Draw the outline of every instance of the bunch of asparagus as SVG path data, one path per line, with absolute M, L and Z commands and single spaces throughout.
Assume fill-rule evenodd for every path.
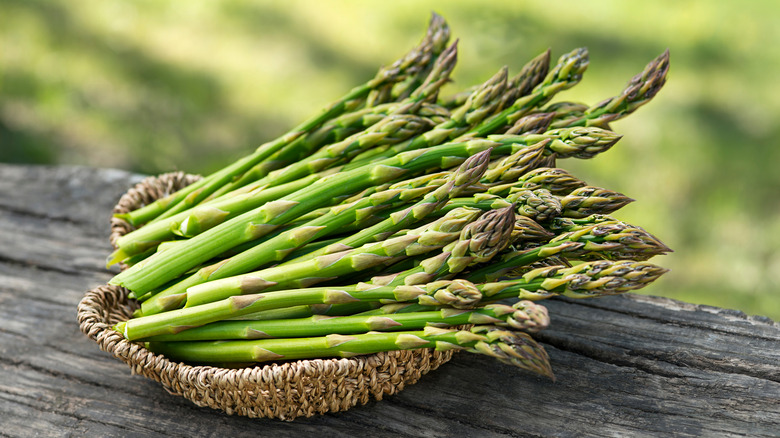
M 439 96 L 455 65 L 458 45 L 449 43 L 450 29 L 435 13 L 420 44 L 374 77 L 284 135 L 257 148 L 253 153 L 185 188 L 120 217 L 138 228 L 118 239 L 107 264 L 127 267 L 109 283 L 126 287 L 141 306 L 133 318 L 114 327 L 130 341 L 144 341 L 149 349 L 180 361 L 236 366 L 268 361 L 349 356 L 401 349 L 457 349 L 492 356 L 502 361 L 552 378 L 548 356 L 531 335 L 549 326 L 549 312 L 535 301 L 556 296 L 582 298 L 616 294 L 644 287 L 666 271 L 645 261 L 670 249 L 645 230 L 608 216 L 633 200 L 622 194 L 587 184 L 556 165 L 560 158 L 590 158 L 612 147 L 620 138 L 608 126 L 649 101 L 663 85 L 668 68 L 668 51 L 649 63 L 619 94 L 593 106 L 553 100 L 556 94 L 578 84 L 589 62 L 584 47 L 563 55 L 551 66 L 549 50 L 532 59 L 512 78 L 504 67 L 485 82 L 444 98 Z

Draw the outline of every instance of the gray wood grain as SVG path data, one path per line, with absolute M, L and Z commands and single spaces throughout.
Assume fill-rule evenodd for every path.
M 70 167 L 0 166 L 0 436 L 318 436 L 322 437 L 352 435 L 378 436 L 483 437 L 554 436 L 780 436 L 780 325 L 764 317 L 748 317 L 740 312 L 633 294 L 586 301 L 556 300 L 547 303 L 553 319 L 552 327 L 538 336 L 549 351 L 557 379 L 553 383 L 479 356 L 463 353 L 399 394 L 339 413 L 286 422 L 229 416 L 168 394 L 157 383 L 130 374 L 129 369 L 80 333 L 76 320 L 76 306 L 86 290 L 106 282 L 113 275 L 102 266 L 110 248 L 107 240 L 109 211 L 120 195 L 142 177 L 117 170 Z

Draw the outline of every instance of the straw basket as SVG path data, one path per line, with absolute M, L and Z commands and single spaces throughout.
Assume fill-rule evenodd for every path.
M 160 382 L 167 392 L 184 397 L 199 406 L 207 406 L 230 414 L 291 420 L 297 417 L 342 411 L 359 404 L 365 404 L 372 398 L 380 401 L 384 396 L 395 394 L 407 385 L 414 384 L 423 375 L 449 360 L 454 352 L 439 352 L 428 349 L 387 352 L 344 359 L 320 359 L 271 364 L 237 369 L 189 365 L 169 360 L 144 348 L 142 343 L 128 341 L 111 327 L 120 321 L 127 320 L 138 306 L 137 302 L 128 298 L 128 290 L 119 286 L 104 285 L 88 291 L 78 306 L 78 318 L 81 330 L 101 348 L 129 365 L 132 372 Z M 123 195 L 115 207 L 114 212 L 126 212 L 142 206 L 196 181 L 200 178 L 178 172 L 147 178 Z M 111 224 L 111 242 L 133 229 L 127 222 L 113 217 Z

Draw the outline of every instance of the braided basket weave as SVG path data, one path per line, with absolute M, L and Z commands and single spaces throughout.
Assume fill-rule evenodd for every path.
M 128 290 L 117 286 L 105 285 L 89 290 L 78 305 L 78 319 L 82 332 L 98 343 L 101 349 L 113 355 L 129 365 L 132 372 L 160 382 L 169 393 L 182 396 L 199 406 L 207 406 L 230 414 L 291 420 L 297 417 L 342 411 L 359 404 L 365 404 L 372 398 L 380 400 L 386 395 L 391 395 L 418 381 L 422 375 L 448 361 L 454 352 L 439 352 L 428 349 L 386 352 L 343 359 L 325 359 L 305 360 L 234 369 L 205 366 L 194 366 L 172 361 L 161 355 L 150 352 L 140 342 L 129 342 L 111 327 L 118 322 L 128 320 L 139 304 L 128 298 Z M 114 209 L 114 213 L 127 212 L 142 206 L 196 181 L 200 178 L 178 172 L 147 178 L 123 195 Z M 111 228 L 111 242 L 133 229 L 126 221 L 112 217 Z

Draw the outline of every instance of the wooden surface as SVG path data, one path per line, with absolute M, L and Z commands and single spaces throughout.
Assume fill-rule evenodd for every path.
M 688 304 L 661 298 L 633 295 L 581 301 L 565 300 L 547 301 L 554 324 L 539 337 L 549 351 L 557 381 L 551 382 L 472 354 L 463 353 L 399 394 L 339 413 L 288 422 L 228 416 L 168 394 L 156 383 L 131 374 L 127 366 L 102 351 L 78 330 L 75 308 L 85 291 L 106 281 L 113 275 L 102 267 L 110 249 L 107 239 L 109 211 L 120 195 L 141 177 L 120 171 L 72 167 L 0 166 L 0 436 L 319 436 L 497 436 L 780 436 L 780 325 L 762 317 L 747 317 L 739 312 Z

